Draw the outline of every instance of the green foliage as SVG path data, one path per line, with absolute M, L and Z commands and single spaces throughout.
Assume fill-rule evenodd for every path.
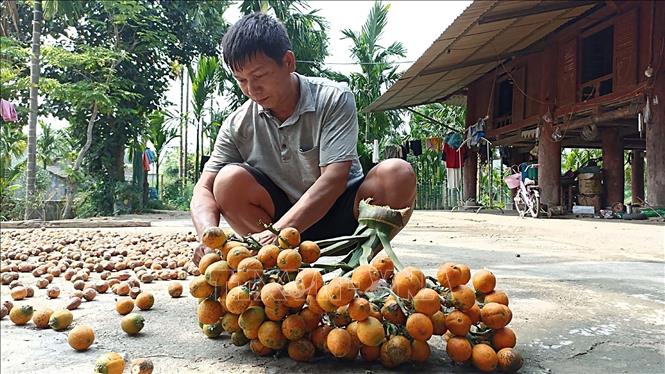
M 398 111 L 390 111 L 371 113 L 363 113 L 363 109 L 380 97 L 381 92 L 397 81 L 399 77 L 397 69 L 390 61 L 396 57 L 402 57 L 406 56 L 406 50 L 400 42 L 394 42 L 387 47 L 379 45 L 384 30 L 387 24 L 387 18 L 390 5 L 383 5 L 380 1 L 376 1 L 370 12 L 366 21 L 359 32 L 348 29 L 342 31 L 344 38 L 352 40 L 351 56 L 355 61 L 361 64 L 362 73 L 351 73 L 349 81 L 351 89 L 354 93 L 358 110 L 360 130 L 359 138 L 366 141 L 383 138 L 383 135 L 392 134 L 402 122 Z

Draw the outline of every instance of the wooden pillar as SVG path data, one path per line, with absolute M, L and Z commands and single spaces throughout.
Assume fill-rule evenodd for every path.
M 632 203 L 635 204 L 639 204 L 644 198 L 644 153 L 639 150 L 633 150 L 631 156 L 631 181 Z
M 560 198 L 561 164 L 561 143 L 553 140 L 552 135 L 554 128 L 549 125 L 545 125 L 540 128 L 539 134 L 538 155 L 538 183 L 541 193 L 541 203 L 548 205 L 550 209 L 561 205 Z
M 477 202 L 477 168 L 478 162 L 477 151 L 473 150 L 474 151 L 468 150 L 467 154 L 467 158 L 464 162 L 463 179 L 464 197 L 464 201 L 471 199 Z
M 602 144 L 603 162 L 604 206 L 610 206 L 617 202 L 624 203 L 624 194 L 623 141 L 618 128 L 614 126 L 602 128 L 601 132 Z
M 653 117 L 651 122 L 646 125 L 646 150 L 647 172 L 647 202 L 652 205 L 658 207 L 665 207 L 665 144 L 663 143 L 665 139 L 665 68 L 659 72 L 654 88 L 654 97 L 658 97 L 658 105 L 652 105 Z
M 649 98 L 652 115 L 651 121 L 645 125 L 646 129 L 647 195 L 647 202 L 653 206 L 660 207 L 665 207 L 665 147 L 663 143 L 665 136 L 665 64 L 660 61 L 663 42 L 665 38 L 665 22 L 658 22 L 665 18 L 665 3 L 656 1 L 653 5 L 655 9 L 655 17 L 653 41 L 651 66 L 659 71 L 654 72 L 655 80 L 652 94 Z

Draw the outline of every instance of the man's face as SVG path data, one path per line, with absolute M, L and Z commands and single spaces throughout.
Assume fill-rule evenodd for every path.
M 289 92 L 291 89 L 291 74 L 295 69 L 295 59 L 293 53 L 288 51 L 283 58 L 281 65 L 261 52 L 243 64 L 242 69 L 233 72 L 236 79 L 243 93 L 264 108 L 272 110 L 279 108 L 283 103 L 285 99 L 290 97 Z

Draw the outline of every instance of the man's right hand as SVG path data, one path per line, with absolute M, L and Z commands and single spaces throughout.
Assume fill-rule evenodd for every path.
M 200 244 L 194 251 L 192 260 L 195 265 L 198 266 L 200 261 L 203 256 L 209 253 L 210 253 L 214 252 L 209 248 L 202 244 Z

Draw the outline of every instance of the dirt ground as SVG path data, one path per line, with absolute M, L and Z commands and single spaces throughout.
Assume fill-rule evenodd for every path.
M 416 211 L 406 229 L 392 241 L 403 263 L 420 267 L 428 275 L 435 275 L 439 265 L 445 262 L 466 263 L 474 270 L 487 268 L 497 275 L 497 288 L 507 291 L 514 317 L 510 325 L 518 334 L 517 348 L 526 359 L 521 373 L 661 373 L 665 364 L 665 226 L 661 223 L 646 223 L 585 219 L 521 219 L 515 216 L 488 213 Z M 13 326 L 6 316 L 0 323 L 1 373 L 90 373 L 97 357 L 108 351 L 117 351 L 129 358 L 150 357 L 155 364 L 155 373 L 224 372 L 232 373 L 353 372 L 371 373 L 388 372 L 378 364 L 320 359 L 310 364 L 298 364 L 285 357 L 258 358 L 245 347 L 239 348 L 232 345 L 229 338 L 208 339 L 199 332 L 195 315 L 196 300 L 189 296 L 171 300 L 167 293 L 167 281 L 141 286 L 155 295 L 156 301 L 152 310 L 143 313 L 147 325 L 138 337 L 128 337 L 119 329 L 120 318 L 114 310 L 114 294 L 103 294 L 74 311 L 74 322 L 92 324 L 97 339 L 88 352 L 76 353 L 67 344 L 67 332 Z M 194 231 L 186 212 L 117 217 L 113 220 L 151 221 L 152 227 L 100 229 L 121 232 L 185 233 Z M 433 349 L 431 358 L 423 365 L 402 365 L 397 372 L 431 372 L 472 373 L 473 367 L 454 365 L 445 353 L 445 344 L 441 338 L 435 337 L 430 342 Z M 54 310 L 64 300 L 46 300 L 45 290 L 38 290 L 30 302 L 34 307 L 49 306 Z M 30 285 L 34 281 L 32 275 L 23 273 L 21 280 Z M 70 282 L 59 285 L 66 296 L 72 289 Z M 44 236 L 55 230 L 69 230 L 74 236 L 77 229 L 45 229 Z M 8 286 L 2 286 L 2 300 L 9 297 Z

